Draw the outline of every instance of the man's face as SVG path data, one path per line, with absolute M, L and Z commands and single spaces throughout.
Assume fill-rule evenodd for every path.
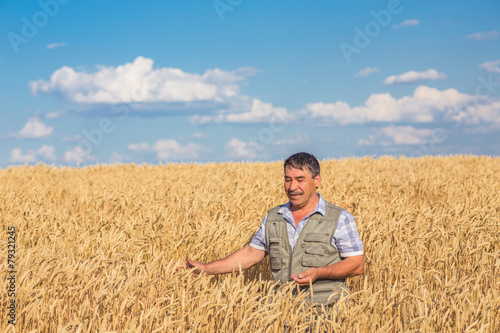
M 306 167 L 304 170 L 296 169 L 292 167 L 287 167 L 285 170 L 285 177 L 284 188 L 287 196 L 295 209 L 301 208 L 305 206 L 310 202 L 316 200 L 316 189 L 319 187 L 321 179 L 319 174 L 314 179 L 309 171 Z

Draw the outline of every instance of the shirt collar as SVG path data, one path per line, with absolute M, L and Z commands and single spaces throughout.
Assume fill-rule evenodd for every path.
M 325 214 L 325 205 L 326 207 L 325 201 L 321 195 L 322 194 L 317 193 L 319 200 L 314 210 L 310 215 L 312 215 L 317 212 L 324 216 Z M 291 212 L 291 208 L 290 210 L 291 204 L 289 200 L 286 204 L 282 205 L 280 209 L 278 210 L 277 214 L 287 215 Z

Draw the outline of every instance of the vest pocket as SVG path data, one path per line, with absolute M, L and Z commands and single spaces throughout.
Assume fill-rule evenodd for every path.
M 326 256 L 327 250 L 328 235 L 320 233 L 307 233 L 304 238 L 302 245 L 304 249 L 304 253 L 302 259 L 302 266 L 307 267 L 321 267 L 325 266 L 328 262 L 328 257 Z
M 271 270 L 274 271 L 281 270 L 282 268 L 279 239 L 277 238 L 270 238 L 269 241 L 269 250 L 270 262 Z
M 329 242 L 328 235 L 323 233 L 318 233 L 310 232 L 312 233 L 307 233 L 304 238 L 304 242 L 316 242 L 323 243 L 327 244 Z

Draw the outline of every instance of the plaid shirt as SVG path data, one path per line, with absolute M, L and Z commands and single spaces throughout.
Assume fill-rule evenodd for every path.
M 341 257 L 349 257 L 363 254 L 363 244 L 359 235 L 354 217 L 348 211 L 344 211 L 340 214 L 337 226 L 331 241 L 331 245 L 337 248 Z M 290 202 L 283 204 L 277 213 L 282 214 L 287 223 L 287 228 L 288 236 L 291 248 L 293 250 L 300 234 L 311 215 L 317 212 L 324 216 L 325 214 L 325 201 L 319 193 L 319 201 L 313 212 L 301 220 L 296 227 L 290 208 Z M 267 218 L 267 214 L 263 220 L 259 229 L 250 242 L 249 246 L 269 252 L 265 245 L 265 231 Z

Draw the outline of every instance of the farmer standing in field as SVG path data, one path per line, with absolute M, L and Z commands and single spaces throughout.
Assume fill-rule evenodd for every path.
M 229 273 L 254 266 L 268 254 L 270 255 L 270 263 L 273 279 L 283 284 L 292 281 L 308 292 L 311 284 L 313 290 L 311 303 L 330 305 L 335 302 L 346 287 L 344 279 L 364 273 L 363 245 L 358 233 L 354 217 L 347 211 L 324 200 L 317 190 L 321 182 L 319 161 L 312 155 L 302 152 L 291 156 L 284 162 L 284 187 L 289 203 L 272 208 L 264 218 L 260 227 L 248 246 L 240 249 L 225 258 L 208 263 L 201 263 L 188 259 L 183 268 L 195 268 L 196 273 L 216 274 Z

